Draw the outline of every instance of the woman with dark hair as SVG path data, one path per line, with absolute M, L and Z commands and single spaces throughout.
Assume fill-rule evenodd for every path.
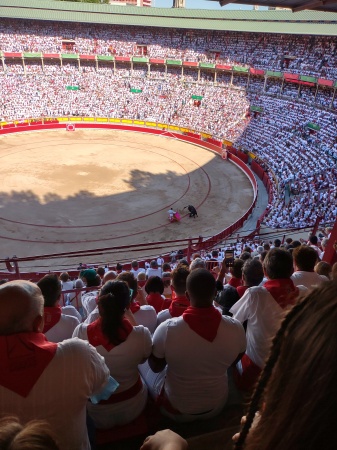
M 97 404 L 88 403 L 88 411 L 97 428 L 110 428 L 117 425 L 124 425 L 134 420 L 145 408 L 147 400 L 147 388 L 142 382 L 138 370 L 138 365 L 146 361 L 151 352 L 152 342 L 149 330 L 141 325 L 133 327 L 125 317 L 125 312 L 129 305 L 131 294 L 126 282 L 121 281 L 108 281 L 102 288 L 98 298 L 99 318 L 91 324 L 80 324 L 75 330 L 73 336 L 88 341 L 105 359 L 105 363 L 109 367 L 111 375 L 119 384 L 118 389 L 106 400 L 102 400 Z
M 147 303 L 155 308 L 157 314 L 163 309 L 165 298 L 163 295 L 164 289 L 164 283 L 161 277 L 157 276 L 153 276 L 148 279 L 145 285 L 145 290 L 148 295 L 147 295 L 146 299 Z

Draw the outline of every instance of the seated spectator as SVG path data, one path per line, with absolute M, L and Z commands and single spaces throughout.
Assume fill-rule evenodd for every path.
M 236 378 L 238 387 L 244 390 L 250 390 L 254 385 L 258 378 L 262 369 L 269 350 L 270 340 L 276 332 L 284 315 L 286 310 L 294 304 L 300 293 L 299 288 L 295 286 L 291 278 L 293 270 L 293 263 L 292 258 L 289 252 L 285 250 L 277 248 L 273 248 L 267 254 L 263 264 L 264 272 L 268 279 L 263 286 L 252 287 L 246 291 L 242 298 L 233 305 L 230 311 L 235 319 L 239 320 L 242 323 L 247 320 L 247 349 L 245 354 L 237 366 Z M 302 285 L 301 290 L 307 290 Z
M 323 282 L 329 279 L 323 275 L 320 275 L 313 270 L 318 260 L 318 255 L 316 250 L 312 246 L 302 245 L 293 250 L 292 254 L 294 262 L 294 272 L 291 277 L 291 278 L 296 286 L 300 285 L 304 285 L 308 289 L 310 289 L 317 285 L 321 284 Z
M 100 318 L 90 324 L 80 324 L 74 332 L 73 336 L 86 340 L 95 347 L 98 353 L 103 356 L 112 376 L 119 384 L 118 389 L 106 400 L 101 400 L 98 404 L 88 403 L 88 411 L 97 428 L 110 428 L 117 425 L 123 425 L 131 422 L 140 414 L 145 407 L 147 400 L 147 390 L 138 372 L 138 365 L 146 361 L 151 352 L 151 336 L 148 329 L 140 325 L 134 327 L 124 316 L 125 311 L 129 304 L 130 298 L 130 292 L 126 283 L 121 281 L 109 281 L 101 289 L 98 300 Z
M 0 385 L 1 410 L 9 415 L 16 415 L 23 425 L 32 420 L 47 420 L 52 432 L 57 436 L 61 450 L 90 449 L 86 425 L 86 406 L 88 398 L 101 393 L 109 381 L 109 370 L 106 366 L 103 359 L 92 346 L 79 340 L 70 339 L 57 344 L 48 342 L 42 333 L 43 323 L 43 297 L 38 286 L 27 281 L 18 280 L 9 282 L 0 287 L 0 354 L 1 358 Z M 8 348 L 16 349 L 21 364 L 14 363 L 17 370 L 13 370 L 13 358 L 8 352 Z
M 62 272 L 60 275 L 61 285 L 62 291 L 66 291 L 75 289 L 74 288 L 74 283 L 70 278 L 68 272 Z M 64 305 L 66 304 L 70 304 L 73 299 L 76 295 L 72 293 L 69 293 L 64 295 Z
M 168 309 L 163 310 L 158 313 L 157 326 L 161 323 L 168 319 L 181 316 L 184 312 L 191 304 L 186 296 L 186 281 L 188 276 L 190 272 L 186 266 L 180 266 L 173 270 L 172 275 L 171 285 L 175 295 L 174 296 L 170 305 Z
M 171 271 L 167 272 L 163 272 L 162 274 L 162 278 L 164 285 L 164 290 L 163 294 L 166 299 L 170 299 L 172 298 L 171 281 Z
M 84 283 L 87 288 L 94 287 L 99 287 L 101 284 L 101 279 L 94 269 L 86 269 L 81 271 L 79 277 Z M 96 307 L 96 298 L 98 294 L 98 290 L 91 290 L 82 295 L 82 304 L 85 316 L 87 317 Z
M 190 266 L 190 271 L 195 270 L 193 269 L 201 268 L 206 269 L 206 261 L 199 257 L 197 258 L 196 258 L 191 262 L 189 268 Z
M 150 267 L 146 270 L 146 277 L 147 279 L 151 277 L 156 276 L 161 277 L 162 272 L 161 268 L 158 268 L 158 264 L 156 260 L 152 260 L 150 263 Z
M 137 325 L 142 325 L 148 329 L 152 335 L 157 325 L 157 315 L 156 311 L 153 306 L 149 305 L 146 300 L 144 294 L 143 289 L 138 287 L 137 281 L 134 276 L 131 272 L 124 272 L 117 276 L 117 280 L 124 281 L 128 286 L 132 293 L 126 315 L 131 311 L 132 317 L 131 319 L 129 315 L 126 316 L 132 324 Z
M 17 417 L 3 417 L 0 421 L 0 446 L 1 450 L 60 450 L 56 440 L 47 422 L 43 421 L 31 421 L 22 426 Z
M 333 411 L 336 403 L 336 379 L 337 375 L 336 354 L 336 346 L 331 344 L 337 341 L 336 329 L 337 311 L 336 282 L 329 282 L 321 285 L 307 294 L 304 299 L 296 304 L 286 316 L 274 338 L 269 357 L 262 373 L 257 387 L 252 397 L 240 434 L 233 437 L 236 441 L 235 450 L 273 450 L 296 449 L 315 450 L 323 448 L 331 450 L 335 449 L 337 436 Z M 258 418 L 254 420 L 259 410 Z
M 216 301 L 219 303 L 223 310 L 224 315 L 232 316 L 232 313 L 230 311 L 231 307 L 241 298 L 248 289 L 254 286 L 259 286 L 263 279 L 263 268 L 261 262 L 257 259 L 248 259 L 244 264 L 242 268 L 242 285 L 235 288 L 232 286 L 230 286 L 219 293 Z
M 216 287 L 213 275 L 205 269 L 196 269 L 190 273 L 187 279 L 187 293 L 191 306 L 186 309 L 182 316 L 167 320 L 159 325 L 154 334 L 152 354 L 149 359 L 150 368 L 142 366 L 141 371 L 152 395 L 160 402 L 164 414 L 179 422 L 199 420 L 213 417 L 221 411 L 227 400 L 228 392 L 227 369 L 244 351 L 246 345 L 244 331 L 241 325 L 234 319 L 222 316 L 212 305 Z
M 166 262 L 165 262 L 162 267 L 162 271 L 165 272 L 171 272 L 171 267 L 170 263 Z
M 104 267 L 103 266 L 99 266 L 96 270 L 96 272 L 100 277 L 102 281 L 103 279 L 103 278 L 106 272 Z
M 44 300 L 44 325 L 43 332 L 48 340 L 51 342 L 59 342 L 71 338 L 74 330 L 81 320 L 81 317 L 74 307 L 68 306 L 62 308 L 58 305 L 61 297 L 61 283 L 56 274 L 49 274 L 40 279 L 37 285 L 41 290 Z M 79 317 L 63 313 L 64 308 L 65 309 L 69 310 L 70 307 Z
M 313 235 L 309 237 L 309 243 L 310 247 L 311 247 L 315 249 L 317 253 L 319 258 L 321 259 L 322 251 L 318 246 L 318 239 L 316 235 Z
M 332 277 L 331 276 L 332 270 L 332 266 L 328 263 L 324 261 L 320 261 L 315 265 L 314 270 L 317 274 L 325 276 L 329 281 Z
M 165 298 L 163 295 L 164 289 L 164 284 L 162 278 L 158 276 L 151 276 L 147 281 L 145 285 L 145 291 L 147 294 L 146 300 L 149 305 L 153 306 L 157 314 L 163 309 Z
M 131 267 L 130 272 L 133 273 L 134 277 L 137 278 L 138 274 L 146 271 L 145 270 L 145 269 L 139 267 L 139 262 L 137 260 L 133 260 L 131 263 Z

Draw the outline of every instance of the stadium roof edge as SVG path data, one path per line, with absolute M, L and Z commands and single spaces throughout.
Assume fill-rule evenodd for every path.
M 290 34 L 331 35 L 337 35 L 337 15 L 333 13 L 310 11 L 303 11 L 295 14 L 290 11 L 284 11 L 204 10 L 173 8 L 144 8 L 128 6 L 119 6 L 84 3 L 62 2 L 50 0 L 0 0 L 0 17 L 5 18 L 88 23 L 149 26 L 153 27 L 199 29 L 206 30 L 260 32 Z

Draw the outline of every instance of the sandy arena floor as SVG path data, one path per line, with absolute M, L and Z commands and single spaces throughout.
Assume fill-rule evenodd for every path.
M 131 132 L 77 129 L 74 133 L 63 130 L 35 132 L 0 136 L 0 177 L 1 181 L 0 198 L 0 258 L 15 255 L 19 257 L 157 241 L 213 235 L 237 220 L 249 207 L 254 196 L 249 180 L 234 164 L 224 161 L 217 155 L 198 147 L 169 138 Z M 184 213 L 183 207 L 192 203 L 198 210 L 199 218 L 194 220 L 185 215 L 180 223 L 169 224 L 167 210 L 171 207 Z M 112 262 L 112 258 L 95 257 L 93 261 Z M 113 261 L 128 257 L 120 253 Z M 31 262 L 28 267 L 36 267 Z M 70 265 L 77 265 L 77 260 Z

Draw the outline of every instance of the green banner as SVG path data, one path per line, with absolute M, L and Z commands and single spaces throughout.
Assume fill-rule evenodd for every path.
M 78 86 L 66 86 L 66 90 L 70 90 L 75 91 L 80 90 L 80 87 Z
M 300 78 L 301 82 L 302 81 L 308 82 L 315 83 L 317 82 L 317 78 L 309 76 L 305 76 L 301 75 Z
M 194 100 L 202 100 L 203 98 L 203 96 L 194 95 L 193 94 L 191 98 Z
M 199 67 L 202 68 L 206 68 L 213 69 L 215 68 L 215 64 L 209 63 L 199 63 Z
M 309 122 L 308 124 L 307 122 L 307 126 L 310 130 L 311 129 L 315 131 L 319 131 L 320 130 L 320 126 L 319 125 L 315 123 Z
M 272 77 L 280 78 L 284 75 L 283 74 L 282 72 L 278 72 L 272 71 L 267 70 L 266 73 L 267 76 Z
M 135 93 L 142 93 L 142 89 L 131 88 L 130 91 L 130 92 Z
M 248 73 L 249 72 L 249 68 L 247 68 L 240 66 L 233 66 L 233 71 L 238 72 L 244 73 Z
M 257 106 L 250 106 L 250 110 L 256 112 L 262 112 L 265 110 L 261 107 Z

